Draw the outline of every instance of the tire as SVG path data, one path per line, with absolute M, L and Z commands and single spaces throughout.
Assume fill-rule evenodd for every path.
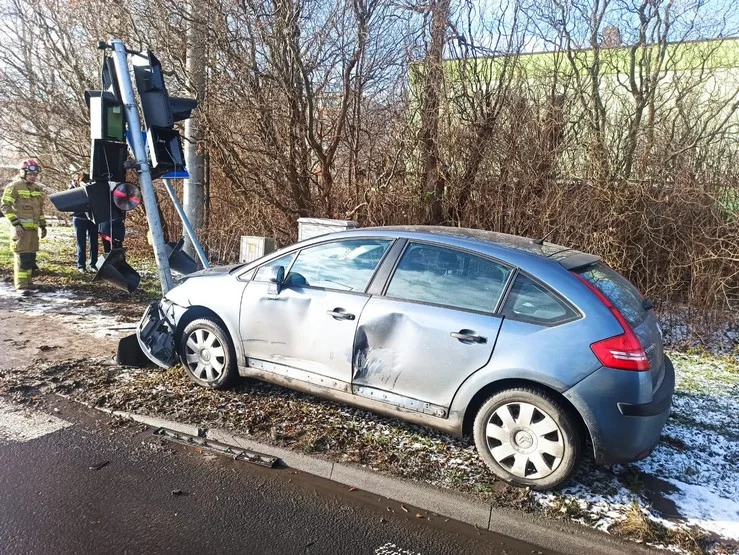
M 193 321 L 185 327 L 180 340 L 179 353 L 181 362 L 188 376 L 197 384 L 208 388 L 221 389 L 228 387 L 235 379 L 237 375 L 235 351 L 228 333 L 223 329 L 222 325 L 209 318 L 201 318 Z
M 495 474 L 506 482 L 539 490 L 553 489 L 563 484 L 571 478 L 582 460 L 583 438 L 579 425 L 562 404 L 548 394 L 533 388 L 521 387 L 500 391 L 489 398 L 479 410 L 475 418 L 473 431 L 475 444 L 482 459 Z

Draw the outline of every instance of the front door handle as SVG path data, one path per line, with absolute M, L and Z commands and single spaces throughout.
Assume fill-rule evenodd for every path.
M 470 344 L 474 343 L 479 344 L 483 344 L 487 343 L 487 338 L 476 334 L 474 331 L 470 330 L 463 329 L 458 332 L 451 332 L 450 335 L 452 337 L 459 340 L 460 342 Z
M 338 308 L 336 309 L 327 311 L 327 314 L 331 316 L 336 320 L 355 320 L 355 315 L 344 311 L 343 309 Z

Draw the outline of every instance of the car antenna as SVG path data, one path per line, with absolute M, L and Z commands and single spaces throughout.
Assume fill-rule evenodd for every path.
M 548 233 L 543 237 L 540 239 L 532 239 L 532 243 L 539 245 L 543 245 L 544 241 L 552 235 L 557 229 L 556 227 L 549 231 L 549 233 Z

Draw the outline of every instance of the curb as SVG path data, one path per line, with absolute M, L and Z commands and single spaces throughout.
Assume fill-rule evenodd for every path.
M 254 451 L 279 458 L 287 467 L 399 502 L 495 533 L 567 555 L 602 555 L 646 553 L 654 551 L 641 544 L 631 543 L 590 528 L 572 523 L 553 520 L 509 509 L 500 508 L 459 493 L 371 471 L 351 465 L 333 462 L 244 438 L 216 428 L 203 428 L 155 417 L 95 407 L 104 413 L 141 423 L 153 428 L 165 428 L 180 433 L 206 439 L 233 447 Z

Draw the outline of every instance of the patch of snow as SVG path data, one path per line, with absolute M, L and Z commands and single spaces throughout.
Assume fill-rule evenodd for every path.
M 539 504 L 552 510 L 564 510 L 576 502 L 594 527 L 606 532 L 615 523 L 624 519 L 628 511 L 636 501 L 647 518 L 673 529 L 694 526 L 729 539 L 739 540 L 739 503 L 735 501 L 739 474 L 739 422 L 736 417 L 739 400 L 739 367 L 727 359 L 669 352 L 676 368 L 676 393 L 671 414 L 663 431 L 662 439 L 650 457 L 631 465 L 601 468 L 588 465 L 581 469 L 572 485 L 556 493 L 534 493 L 534 498 Z M 655 506 L 666 502 L 676 509 L 680 517 L 661 515 Z
M 666 496 L 675 502 L 681 514 L 685 516 L 687 522 L 700 528 L 734 540 L 739 540 L 739 502 L 724 496 L 717 495 L 701 484 L 690 484 L 671 479 L 670 481 L 679 491 Z M 733 486 L 735 491 L 738 483 L 734 482 Z
M 662 308 L 659 312 L 658 316 L 663 335 L 665 346 L 669 348 L 680 348 L 695 347 L 716 355 L 729 355 L 739 362 L 739 320 L 729 312 L 709 312 L 702 313 L 684 306 L 671 306 Z
M 124 322 L 115 314 L 107 312 L 100 305 L 89 304 L 89 298 L 79 296 L 67 289 L 58 289 L 53 291 L 36 292 L 32 295 L 24 298 L 23 306 L 15 311 L 32 317 L 42 315 L 50 317 L 59 322 L 61 326 L 73 327 L 96 338 L 112 337 L 117 338 L 134 333 L 136 324 Z M 19 296 L 11 284 L 0 282 L 0 297 L 15 297 Z
M 29 410 L 4 400 L 0 399 L 0 445 L 15 442 L 26 442 L 60 430 L 71 425 L 69 422 L 48 414 Z

